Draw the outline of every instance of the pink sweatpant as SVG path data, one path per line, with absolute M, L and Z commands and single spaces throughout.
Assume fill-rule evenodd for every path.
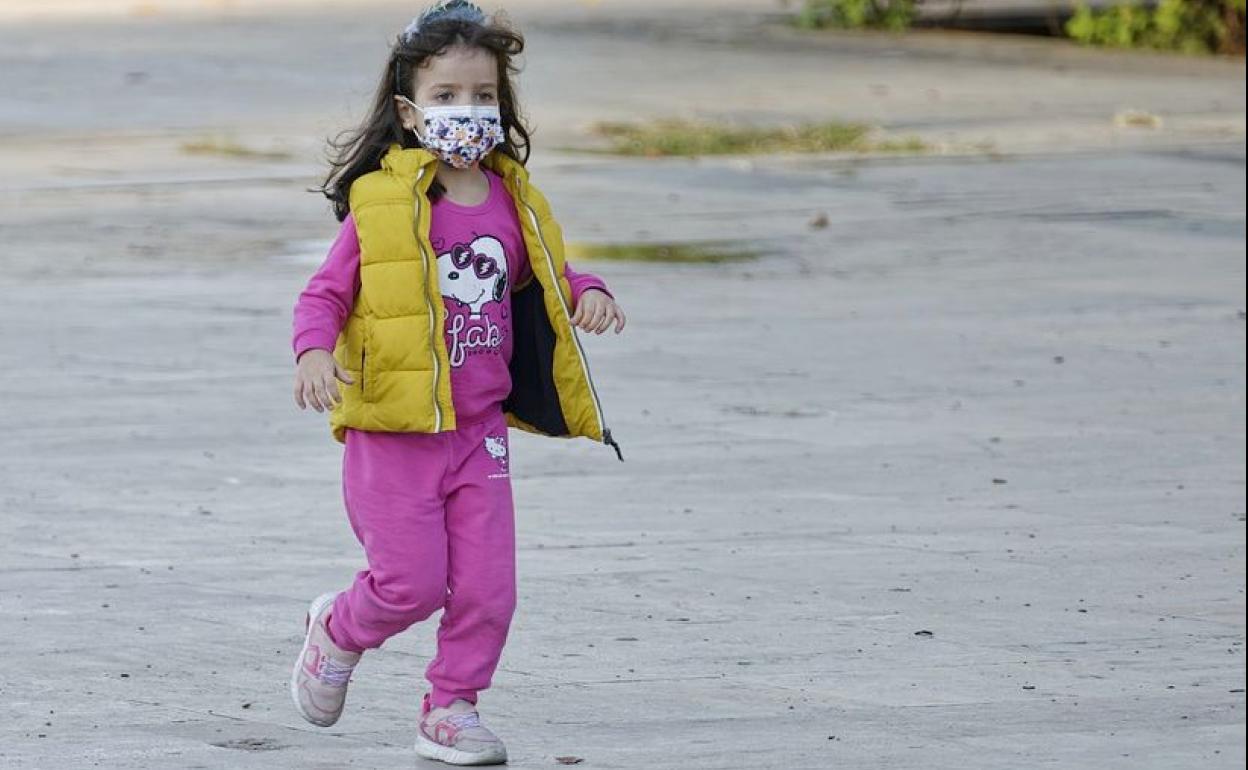
M 437 634 L 437 652 L 424 672 L 432 687 L 432 704 L 443 707 L 458 697 L 476 704 L 478 691 L 489 687 L 505 643 L 516 602 L 514 509 L 509 472 L 508 431 L 503 413 L 498 411 L 451 431 L 438 433 L 406 433 L 347 430 L 343 462 L 343 493 L 350 522 L 366 553 L 368 568 L 358 572 L 352 585 L 336 598 L 328 623 L 329 636 L 342 648 L 356 652 L 379 647 L 390 637 L 444 608 Z

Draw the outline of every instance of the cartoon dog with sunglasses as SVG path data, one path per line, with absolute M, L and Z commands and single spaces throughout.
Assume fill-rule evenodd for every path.
M 456 243 L 449 251 L 439 254 L 438 262 L 442 294 L 455 300 L 470 308 L 471 316 L 475 318 L 481 316 L 483 304 L 490 301 L 502 301 L 508 288 L 507 264 L 506 253 L 500 241 L 492 236 L 481 236 L 468 243 Z

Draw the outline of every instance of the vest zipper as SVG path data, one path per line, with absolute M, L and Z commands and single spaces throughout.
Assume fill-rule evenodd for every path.
M 414 192 L 414 213 L 413 228 L 420 253 L 425 280 L 424 291 L 430 322 L 429 348 L 433 359 L 434 366 L 433 389 L 433 403 L 435 414 L 435 432 L 441 432 L 442 416 L 440 405 L 438 401 L 438 386 L 440 378 L 440 360 L 437 354 L 437 333 L 436 324 L 437 316 L 430 295 L 430 288 L 429 279 L 430 273 L 427 256 L 421 237 L 420 226 L 420 200 L 423 194 L 420 188 L 420 182 L 426 172 L 426 168 L 421 168 L 417 176 Z
M 577 350 L 582 369 L 589 387 L 603 435 L 603 443 L 613 447 L 619 460 L 623 461 L 621 450 L 604 421 L 602 407 L 595 389 L 583 349 L 570 320 L 570 311 L 559 289 L 552 256 L 547 245 L 534 209 L 529 203 L 523 189 L 524 180 L 517 175 L 517 188 L 520 193 L 521 202 L 526 208 L 544 251 L 554 290 L 560 301 L 560 305 L 568 322 Z

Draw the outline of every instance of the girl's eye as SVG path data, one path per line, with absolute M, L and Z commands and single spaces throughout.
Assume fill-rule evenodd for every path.
M 494 98 L 493 94 L 488 92 L 483 92 L 478 95 L 482 100 L 488 101 Z
M 444 91 L 438 94 L 435 98 L 439 100 L 444 100 L 445 98 L 449 98 L 453 95 L 449 92 Z

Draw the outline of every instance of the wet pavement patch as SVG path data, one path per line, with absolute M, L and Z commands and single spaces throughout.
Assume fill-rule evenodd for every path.
M 676 263 L 682 264 L 735 262 L 755 260 L 762 254 L 743 243 L 735 241 L 712 241 L 692 242 L 638 243 L 569 243 L 566 247 L 567 257 L 571 260 L 607 260 Z

